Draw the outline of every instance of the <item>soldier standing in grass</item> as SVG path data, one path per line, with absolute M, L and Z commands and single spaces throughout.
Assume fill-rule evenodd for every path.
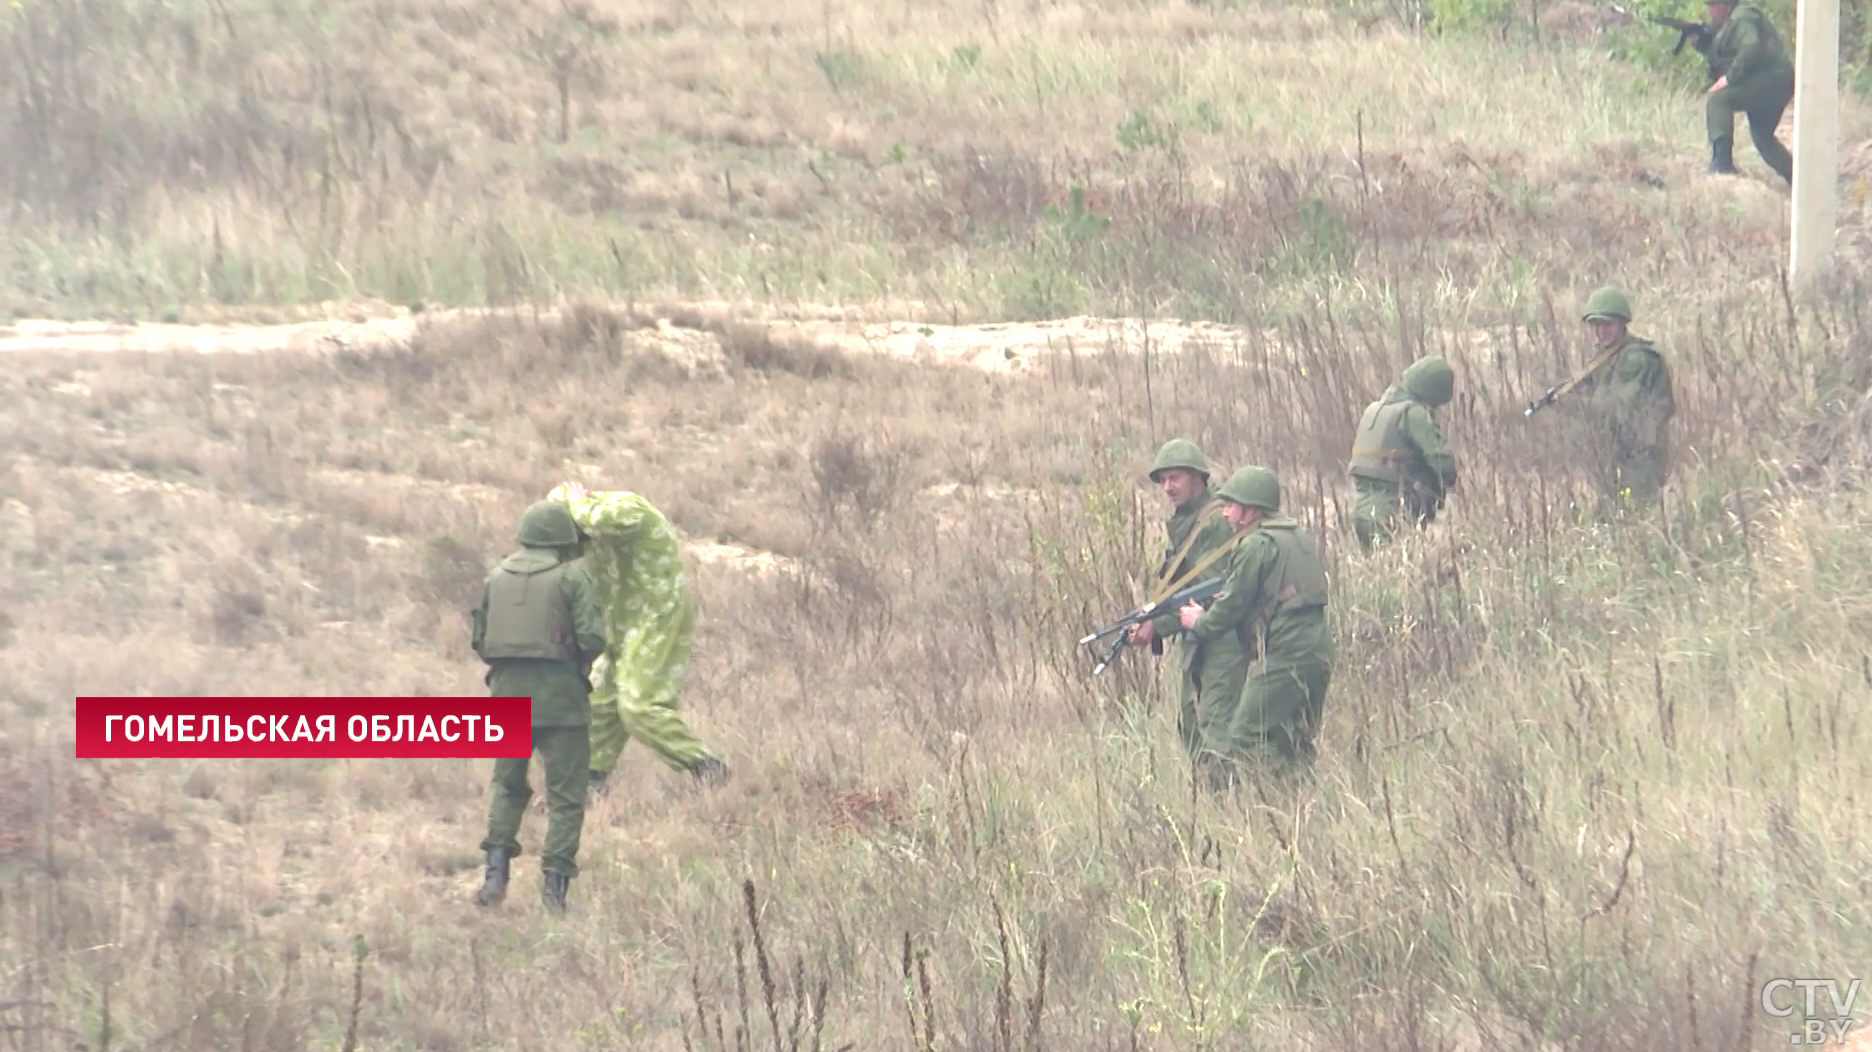
M 1165 523 L 1167 546 L 1153 589 L 1153 599 L 1168 595 L 1202 578 L 1205 572 L 1219 568 L 1222 556 L 1215 551 L 1231 538 L 1231 529 L 1222 514 L 1222 504 L 1209 486 L 1210 470 L 1206 456 L 1195 443 L 1179 438 L 1164 443 L 1148 474 L 1172 505 L 1172 513 Z M 1129 643 L 1161 653 L 1166 642 L 1177 642 L 1179 735 L 1192 758 L 1198 756 L 1201 745 L 1197 704 L 1203 670 L 1193 667 L 1194 645 L 1182 637 L 1182 627 L 1175 614 L 1167 614 L 1133 627 Z M 1208 666 L 1208 676 L 1222 693 L 1230 681 L 1225 661 Z
M 1669 425 L 1676 412 L 1670 369 L 1653 343 L 1628 333 L 1632 312 L 1628 296 L 1617 288 L 1601 287 L 1590 295 L 1583 316 L 1599 352 L 1575 390 L 1581 395 L 1600 487 L 1613 497 L 1633 502 L 1648 502 L 1656 497 L 1669 471 Z
M 1794 94 L 1794 70 L 1780 36 L 1764 12 L 1756 4 L 1731 0 L 1706 0 L 1713 34 L 1703 47 L 1712 84 L 1706 93 L 1706 120 L 1712 155 L 1708 171 L 1718 174 L 1735 174 L 1733 159 L 1734 122 L 1739 113 L 1747 116 L 1750 134 L 1762 159 L 1791 185 L 1792 157 L 1776 136 L 1776 129 Z
M 1328 583 L 1316 540 L 1288 516 L 1280 514 L 1281 488 L 1276 474 L 1262 467 L 1245 467 L 1234 474 L 1219 490 L 1229 525 L 1240 539 L 1229 557 L 1227 585 L 1207 610 L 1192 602 L 1180 611 L 1180 623 L 1205 652 L 1215 651 L 1242 673 L 1234 696 L 1198 701 L 1207 711 L 1204 765 L 1212 787 L 1231 787 L 1246 768 L 1265 767 L 1283 773 L 1310 769 L 1336 652 L 1327 619 Z
M 521 518 L 517 538 L 522 549 L 505 557 L 489 577 L 473 617 L 472 648 L 489 666 L 486 681 L 494 697 L 531 697 L 534 750 L 541 757 L 550 818 L 542 856 L 544 904 L 555 912 L 564 912 L 570 880 L 576 875 L 586 800 L 590 745 L 589 667 L 605 646 L 604 621 L 593 580 L 577 562 L 582 537 L 565 503 L 544 500 L 531 506 Z M 509 879 L 509 862 L 521 853 L 517 837 L 531 792 L 528 780 L 529 758 L 503 758 L 495 761 L 487 835 L 481 846 L 488 856 L 485 880 L 474 901 L 485 908 L 504 901 Z
M 1400 514 L 1418 528 L 1432 522 L 1456 480 L 1456 462 L 1434 419 L 1434 410 L 1448 403 L 1453 396 L 1454 372 L 1443 358 L 1432 355 L 1411 364 L 1398 383 L 1364 410 L 1353 443 L 1348 469 L 1356 494 L 1354 525 L 1361 547 L 1367 551 L 1391 538 Z
M 694 734 L 680 715 L 679 702 L 690 664 L 696 612 L 674 527 L 645 497 L 628 491 L 591 491 L 567 481 L 548 494 L 548 500 L 565 502 L 584 540 L 584 563 L 595 585 L 604 620 L 605 647 L 590 669 L 591 747 L 589 780 L 591 792 L 602 795 L 624 748 L 632 741 L 640 742 L 670 768 L 687 773 L 706 785 L 720 785 L 730 777 L 729 767 Z

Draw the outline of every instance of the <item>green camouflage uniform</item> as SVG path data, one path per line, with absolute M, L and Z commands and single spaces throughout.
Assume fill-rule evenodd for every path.
M 1348 466 L 1355 490 L 1354 526 L 1361 546 L 1368 551 L 1392 537 L 1400 514 L 1419 527 L 1433 521 L 1456 478 L 1456 462 L 1434 418 L 1434 409 L 1448 403 L 1453 395 L 1454 372 L 1440 356 L 1429 356 L 1409 366 L 1398 383 L 1364 411 L 1355 436 Z
M 1610 495 L 1640 503 L 1654 499 L 1669 476 L 1669 425 L 1676 412 L 1670 369 L 1652 342 L 1627 333 L 1605 362 L 1574 389 L 1582 399 L 1600 487 Z M 1583 320 L 1598 318 L 1630 322 L 1629 300 L 1619 290 L 1607 288 L 1594 292 Z
M 490 667 L 485 679 L 494 697 L 531 697 L 534 750 L 542 759 L 549 810 L 548 830 L 542 854 L 549 905 L 563 907 L 565 885 L 576 874 L 586 799 L 590 720 L 586 669 L 604 647 L 604 626 L 593 580 L 576 562 L 578 532 L 563 504 L 540 503 L 527 510 L 518 537 L 524 548 L 505 557 L 488 579 L 473 618 L 472 647 Z M 517 837 L 532 791 L 528 782 L 529 757 L 496 759 L 487 834 L 481 846 L 489 855 L 488 884 L 477 900 L 488 906 L 504 898 L 508 861 L 522 853 Z
M 679 714 L 679 700 L 689 666 L 695 623 L 695 610 L 676 532 L 664 516 L 642 496 L 626 491 L 592 492 L 574 496 L 559 486 L 547 498 L 566 503 L 586 540 L 584 562 L 596 584 L 605 622 L 606 647 L 591 669 L 591 780 L 602 785 L 630 740 L 644 744 L 667 766 L 711 780 L 726 778 L 727 768 L 693 733 Z
M 1733 147 L 1734 125 L 1737 114 L 1746 114 L 1752 139 L 1761 157 L 1786 181 L 1792 182 L 1792 157 L 1776 137 L 1776 129 L 1794 94 L 1794 70 L 1780 36 L 1764 12 L 1751 3 L 1737 5 L 1727 20 L 1715 30 L 1705 52 L 1711 83 L 1726 75 L 1728 85 L 1706 97 L 1707 130 L 1712 149 L 1711 171 L 1733 172 Z
M 1328 584 L 1315 539 L 1290 518 L 1279 514 L 1279 480 L 1266 469 L 1251 467 L 1237 472 L 1220 491 L 1221 498 L 1267 512 L 1230 554 L 1227 586 L 1189 631 L 1205 651 L 1222 654 L 1232 670 L 1240 668 L 1236 693 L 1206 702 L 1205 765 L 1212 785 L 1231 785 L 1246 767 L 1267 766 L 1283 772 L 1310 767 L 1335 657 L 1335 648 L 1327 618 Z
M 1159 590 L 1182 579 L 1218 547 L 1228 541 L 1233 533 L 1220 513 L 1221 503 L 1208 484 L 1210 472 L 1206 457 L 1195 444 L 1178 438 L 1164 444 L 1149 472 L 1153 482 L 1159 481 L 1163 471 L 1182 467 L 1196 472 L 1204 478 L 1203 491 L 1175 510 L 1165 523 L 1167 546 L 1157 581 Z M 1178 735 L 1193 759 L 1201 749 L 1201 724 L 1196 701 L 1204 692 L 1202 681 L 1215 682 L 1217 692 L 1227 689 L 1229 673 L 1224 662 L 1209 663 L 1206 678 L 1194 662 L 1196 646 L 1186 638 L 1175 611 L 1152 620 L 1155 653 L 1174 647 L 1171 667 L 1177 670 Z M 1221 573 L 1226 562 L 1214 558 L 1204 571 L 1181 583 L 1187 585 Z

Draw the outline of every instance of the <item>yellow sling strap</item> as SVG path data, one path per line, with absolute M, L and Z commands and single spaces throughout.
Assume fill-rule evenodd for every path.
M 1207 523 L 1222 512 L 1222 502 L 1217 500 L 1197 515 L 1183 541 L 1165 565 L 1163 572 L 1157 579 L 1153 587 L 1153 602 L 1165 595 L 1172 594 L 1175 589 L 1163 590 L 1163 586 L 1168 583 L 1175 567 L 1181 564 L 1192 548 Z
M 1570 378 L 1556 389 L 1556 396 L 1568 393 L 1595 373 L 1613 357 L 1626 347 L 1626 340 L 1620 343 L 1602 353 L 1588 364 L 1584 369 Z
M 1191 582 L 1226 554 L 1243 537 L 1250 531 L 1233 534 L 1213 550 L 1207 553 L 1184 573 L 1169 581 L 1160 581 L 1149 600 L 1153 604 L 1173 594 Z M 1179 562 L 1193 543 L 1195 535 L 1200 529 L 1205 519 L 1220 512 L 1220 501 L 1217 506 L 1204 514 L 1192 528 L 1191 534 L 1178 554 L 1179 558 L 1172 566 Z

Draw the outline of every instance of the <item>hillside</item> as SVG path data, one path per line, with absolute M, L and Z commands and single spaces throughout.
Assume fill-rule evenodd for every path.
M 1771 977 L 1858 977 L 1872 945 L 1872 873 L 1862 827 L 1872 742 L 1872 351 L 1865 335 L 1863 151 L 1843 148 L 1840 273 L 1814 301 L 1783 297 L 1786 193 L 1745 144 L 1738 179 L 1708 178 L 1693 67 L 1661 64 L 1670 43 L 1561 4 L 1541 9 L 1541 33 L 1428 31 L 1374 11 L 1242 3 L 846 5 L 418 0 L 128 3 L 28 0 L 9 13 L 0 167 L 10 181 L 0 449 L 0 1049 L 1016 1049 L 1624 1050 L 1781 1048 L 1797 1023 L 1761 1009 Z M 588 819 L 569 917 L 537 906 L 538 812 L 503 910 L 476 911 L 487 762 L 75 761 L 69 699 L 81 695 L 475 694 L 484 690 L 462 615 L 526 505 L 564 479 L 644 493 L 681 529 L 702 615 L 683 711 L 735 773 L 708 790 L 632 747 Z M 1162 672 L 1137 653 L 1097 680 L 1073 640 L 1136 602 L 1166 511 L 1142 475 L 1159 442 L 1192 437 L 1226 470 L 1258 462 L 1282 473 L 1289 509 L 1324 538 L 1340 652 L 1314 784 L 1220 798 L 1193 791 Z M 1573 415 L 1520 411 L 1588 356 L 1579 306 L 1600 283 L 1626 286 L 1677 382 L 1676 467 L 1661 507 L 1608 515 L 1589 493 Z M 1441 416 L 1464 472 L 1447 516 L 1422 537 L 1367 557 L 1352 538 L 1343 463 L 1356 414 L 1419 355 L 1455 362 L 1459 394 Z M 1864 103 L 1848 98 L 1846 142 L 1869 138 Z

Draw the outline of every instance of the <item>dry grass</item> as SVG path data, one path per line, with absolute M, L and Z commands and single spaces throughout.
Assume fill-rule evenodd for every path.
M 1452 300 L 1528 296 L 1540 275 L 1572 284 L 1580 256 L 1613 250 L 1640 283 L 1720 257 L 1713 234 L 1745 244 L 1779 232 L 1770 184 L 1701 185 L 1701 121 L 1686 60 L 1657 75 L 1605 57 L 1607 46 L 1656 51 L 1649 31 L 1601 38 L 1565 4 L 1548 5 L 1552 26 L 1541 47 L 1405 34 L 1387 22 L 1358 26 L 1315 8 L 1242 4 L 682 4 L 635 0 L 433 0 L 121 5 L 35 0 L 0 21 L 8 53 L 33 56 L 0 72 L 9 107 L 0 122 L 0 175 L 12 192 L 4 251 L 15 315 L 110 313 L 147 319 L 262 315 L 365 297 L 400 304 L 537 302 L 582 292 L 710 299 L 925 300 L 931 320 L 1143 311 L 1248 320 L 1277 302 L 1307 303 L 1313 282 L 1356 272 L 1365 293 L 1434 272 Z M 1856 103 L 1844 122 L 1849 143 L 1865 138 Z
M 32 0 L 8 14 L 4 159 L 15 311 L 221 320 L 363 316 L 356 298 L 475 305 L 600 289 L 632 304 L 566 295 L 553 313 L 419 314 L 406 347 L 286 343 L 264 354 L 7 352 L 0 438 L 0 1049 L 939 1049 L 1726 1050 L 1781 1045 L 1757 998 L 1768 976 L 1852 976 L 1872 938 L 1863 820 L 1872 686 L 1872 384 L 1859 210 L 1847 201 L 1842 280 L 1824 305 L 1791 309 L 1776 282 L 1783 197 L 1761 180 L 1702 180 L 1696 104 L 1572 44 L 1483 46 L 1243 5 L 368 4 L 151 6 Z M 590 817 L 569 919 L 538 910 L 530 854 L 506 910 L 474 910 L 485 762 L 74 762 L 66 697 L 115 694 L 478 693 L 463 613 L 523 507 L 565 477 L 646 494 L 685 532 L 703 613 L 686 710 L 737 776 L 711 793 L 633 750 Z M 1292 509 L 1324 534 L 1341 652 L 1316 785 L 1225 800 L 1193 793 L 1159 680 L 1136 654 L 1096 682 L 1071 640 L 1134 601 L 1162 511 L 1140 474 L 1170 435 L 1283 473 Z M 1603 280 L 1625 283 L 1677 371 L 1679 471 L 1656 514 L 1608 520 L 1594 513 L 1565 412 L 1523 420 L 1524 403 L 1584 359 L 1576 304 Z M 1456 359 L 1460 394 L 1444 416 L 1465 472 L 1447 520 L 1421 539 L 1367 558 L 1351 543 L 1342 462 L 1355 413 L 1419 354 Z M 1020 369 L 931 369 L 902 349 L 920 339 L 938 356 L 1017 350 Z M 950 325 L 1085 311 L 1134 319 L 967 331 Z M 681 303 L 683 297 L 829 300 L 830 308 Z M 1177 312 L 1241 326 L 1164 327 Z
M 1470 467 L 1451 520 L 1424 540 L 1366 560 L 1347 549 L 1338 472 L 1350 412 L 1394 373 L 1404 355 L 1354 342 L 1372 319 L 1273 333 L 1302 371 L 1249 344 L 1198 346 L 1152 360 L 1126 347 L 1039 360 L 1024 376 L 942 369 L 838 351 L 730 355 L 755 334 L 723 326 L 721 372 L 670 369 L 651 313 L 582 307 L 553 322 L 459 321 L 427 327 L 408 351 L 248 356 L 16 356 L 8 387 L 10 610 L 5 957 L 21 1048 L 100 1038 L 104 992 L 119 1047 L 324 1047 L 356 1022 L 363 1048 L 742 1047 L 820 1025 L 829 1047 L 1140 1047 L 1651 1048 L 1666 1025 L 1690 1048 L 1732 1047 L 1761 1025 L 1752 984 L 1772 974 L 1849 974 L 1868 930 L 1856 788 L 1865 775 L 1872 630 L 1865 505 L 1867 368 L 1856 292 L 1793 329 L 1771 300 L 1706 317 L 1704 338 L 1676 340 L 1688 463 L 1660 516 L 1610 525 L 1566 510 L 1578 486 L 1557 419 L 1523 423 L 1516 410 L 1553 370 L 1538 359 L 1577 334 L 1523 318 L 1507 372 L 1416 321 L 1389 331 L 1401 346 L 1470 356 L 1448 426 Z M 785 556 L 766 571 L 694 557 L 704 614 L 688 707 L 739 775 L 712 795 L 637 754 L 590 819 L 576 915 L 556 925 L 534 909 L 529 865 L 513 906 L 491 917 L 472 908 L 485 763 L 73 763 L 56 697 L 103 693 L 477 692 L 460 614 L 519 510 L 563 475 L 646 492 L 697 544 Z M 1195 435 L 1226 465 L 1261 459 L 1285 473 L 1297 512 L 1326 527 L 1343 649 L 1319 785 L 1297 797 L 1192 797 L 1158 685 L 1131 656 L 1109 682 L 1092 682 L 1070 639 L 1132 598 L 1158 510 L 1137 477 L 1152 445 L 1171 433 Z M 360 1016 L 350 1016 L 354 931 L 368 941 Z

